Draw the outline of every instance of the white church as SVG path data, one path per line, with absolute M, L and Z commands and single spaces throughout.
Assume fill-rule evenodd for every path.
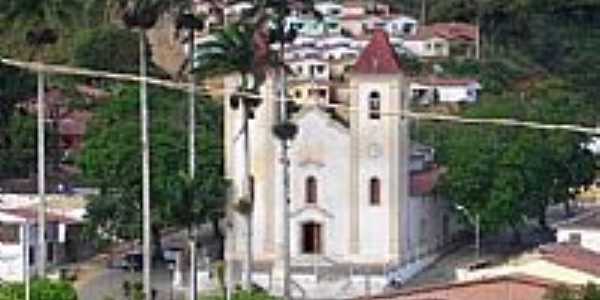
M 396 266 L 398 272 L 402 273 L 406 266 L 434 257 L 451 241 L 456 230 L 448 203 L 435 195 L 434 188 L 444 168 L 434 165 L 434 149 L 409 141 L 409 119 L 388 112 L 397 112 L 408 106 L 410 79 L 402 72 L 402 64 L 384 31 L 376 31 L 369 44 L 360 55 L 348 77 L 350 90 L 346 115 L 318 105 L 304 105 L 290 117 L 298 127 L 298 132 L 289 147 L 290 169 L 290 240 L 292 265 L 314 262 L 360 265 Z M 283 239 L 283 172 L 280 141 L 273 135 L 272 126 L 278 122 L 279 103 L 278 79 L 271 75 L 261 89 L 262 100 L 251 115 L 248 124 L 248 145 L 249 161 L 245 161 L 244 117 L 242 106 L 234 101 L 225 101 L 225 145 L 226 175 L 233 183 L 232 199 L 239 199 L 244 193 L 245 167 L 249 168 L 249 193 L 253 200 L 251 240 L 252 254 L 256 265 L 276 267 L 281 264 Z M 248 229 L 243 218 L 239 215 L 233 225 L 236 237 L 228 246 L 226 257 L 243 260 L 246 247 L 245 237 Z M 232 96 L 237 88 L 237 80 L 226 80 L 225 86 L 227 95 Z

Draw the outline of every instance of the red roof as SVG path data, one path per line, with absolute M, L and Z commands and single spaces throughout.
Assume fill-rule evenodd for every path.
M 439 180 L 440 176 L 445 170 L 445 168 L 438 167 L 434 167 L 424 171 L 415 172 L 410 174 L 410 178 L 409 189 L 410 195 L 417 196 L 427 195 L 431 193 L 437 184 Z
M 38 214 L 37 209 L 33 208 L 17 208 L 15 209 L 0 209 L 0 212 L 18 217 L 23 218 L 34 223 L 37 223 L 37 218 Z M 46 215 L 46 220 L 49 222 L 56 222 L 66 224 L 71 224 L 79 222 L 71 218 L 53 213 L 47 212 Z
M 547 261 L 567 268 L 573 269 L 600 277 L 600 254 L 591 251 L 576 245 L 562 244 L 553 244 L 546 246 L 540 247 L 540 253 L 542 254 L 542 258 Z
M 89 111 L 77 110 L 69 113 L 58 121 L 58 131 L 60 135 L 77 135 L 82 136 L 86 133 L 87 125 L 92 116 L 92 115 Z
M 451 41 L 456 40 L 462 40 L 475 41 L 477 37 L 477 27 L 473 25 L 465 23 L 437 23 L 425 26 L 419 28 L 417 34 L 408 38 L 408 39 L 413 40 L 418 40 L 427 39 L 433 37 L 438 37 L 446 39 Z
M 416 78 L 414 82 L 424 85 L 449 86 L 462 86 L 466 85 L 475 84 L 479 82 L 475 79 L 461 78 L 450 78 L 430 77 L 426 77 L 422 78 Z
M 379 29 L 374 31 L 372 38 L 367 46 L 360 55 L 353 68 L 353 72 L 359 74 L 395 74 L 402 73 L 401 64 L 396 52 L 390 42 L 387 33 L 384 31 Z

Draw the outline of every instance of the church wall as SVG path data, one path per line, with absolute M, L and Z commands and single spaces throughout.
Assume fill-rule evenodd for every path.
M 348 188 L 350 167 L 349 160 L 349 138 L 348 129 L 317 108 L 311 108 L 308 112 L 299 112 L 303 115 L 298 119 L 299 132 L 291 147 L 290 156 L 292 163 L 291 173 L 292 177 L 291 193 L 292 197 L 291 212 L 292 216 L 291 229 L 291 252 L 294 257 L 302 254 L 302 225 L 307 222 L 313 221 L 322 225 L 322 246 L 325 256 L 335 259 L 346 255 L 348 250 L 349 232 L 349 225 L 348 208 L 350 193 Z M 306 204 L 306 181 L 309 176 L 315 176 L 317 184 L 317 204 Z

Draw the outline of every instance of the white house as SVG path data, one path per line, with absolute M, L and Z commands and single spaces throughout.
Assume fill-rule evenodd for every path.
M 471 103 L 479 101 L 479 95 L 482 88 L 480 83 L 476 80 L 470 79 L 456 79 L 432 77 L 427 77 L 425 78 L 419 78 L 410 84 L 411 96 L 412 101 L 419 104 L 460 103 Z
M 290 142 L 290 214 L 291 255 L 293 265 L 297 266 L 307 262 L 334 262 L 338 264 L 393 266 L 396 276 L 404 278 L 415 273 L 414 263 L 421 267 L 445 245 L 452 238 L 451 213 L 446 202 L 434 196 L 433 188 L 442 170 L 430 162 L 432 151 L 427 151 L 422 147 L 411 147 L 408 132 L 408 120 L 397 116 L 385 116 L 381 112 L 402 110 L 409 102 L 408 78 L 402 71 L 400 62 L 384 31 L 378 30 L 359 57 L 349 75 L 350 87 L 348 104 L 357 109 L 345 117 L 317 106 L 305 106 L 291 116 L 298 129 L 298 135 Z M 232 180 L 232 199 L 240 199 L 244 194 L 244 183 L 248 184 L 249 197 L 253 200 L 251 249 L 255 260 L 279 273 L 283 255 L 283 198 L 280 142 L 273 136 L 272 127 L 278 120 L 278 100 L 277 79 L 273 73 L 262 87 L 262 100 L 249 121 L 249 161 L 245 160 L 242 108 L 232 100 L 225 108 L 225 154 L 226 176 Z M 241 261 L 246 248 L 244 238 L 248 229 L 240 215 L 233 223 L 235 238 L 228 240 L 227 258 Z M 226 92 L 233 94 L 239 81 L 232 78 L 225 83 Z M 246 166 L 251 177 L 246 179 Z M 414 164 L 411 159 L 421 161 Z
M 319 11 L 322 15 L 326 16 L 337 17 L 341 17 L 343 12 L 343 5 L 340 4 L 332 1 L 325 1 L 323 2 L 319 2 L 314 5 L 315 10 Z
M 559 243 L 566 243 L 575 244 L 592 251 L 600 253 L 600 210 L 593 210 L 566 222 L 560 224 L 556 226 L 556 238 Z
M 29 237 L 29 261 L 32 268 L 31 274 L 35 273 L 34 267 L 36 262 L 38 249 L 37 244 L 37 209 L 24 208 L 20 209 L 0 209 L 0 280 L 9 281 L 20 281 L 24 279 L 25 256 L 26 239 Z M 48 263 L 52 264 L 66 261 L 69 254 L 76 255 L 76 253 L 65 253 L 68 251 L 67 242 L 67 227 L 73 225 L 78 222 L 65 216 L 49 213 L 47 213 L 47 255 Z M 28 232 L 25 227 L 29 227 Z
M 385 23 L 384 28 L 390 35 L 395 36 L 404 36 L 413 35 L 417 33 L 418 26 L 418 22 L 415 18 L 403 15 L 392 15 L 384 17 Z

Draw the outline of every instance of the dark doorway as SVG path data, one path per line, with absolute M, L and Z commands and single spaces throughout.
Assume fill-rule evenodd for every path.
M 309 222 L 302 225 L 302 252 L 305 254 L 318 254 L 322 252 L 322 243 L 321 236 L 322 238 L 321 229 L 321 224 L 313 222 Z

